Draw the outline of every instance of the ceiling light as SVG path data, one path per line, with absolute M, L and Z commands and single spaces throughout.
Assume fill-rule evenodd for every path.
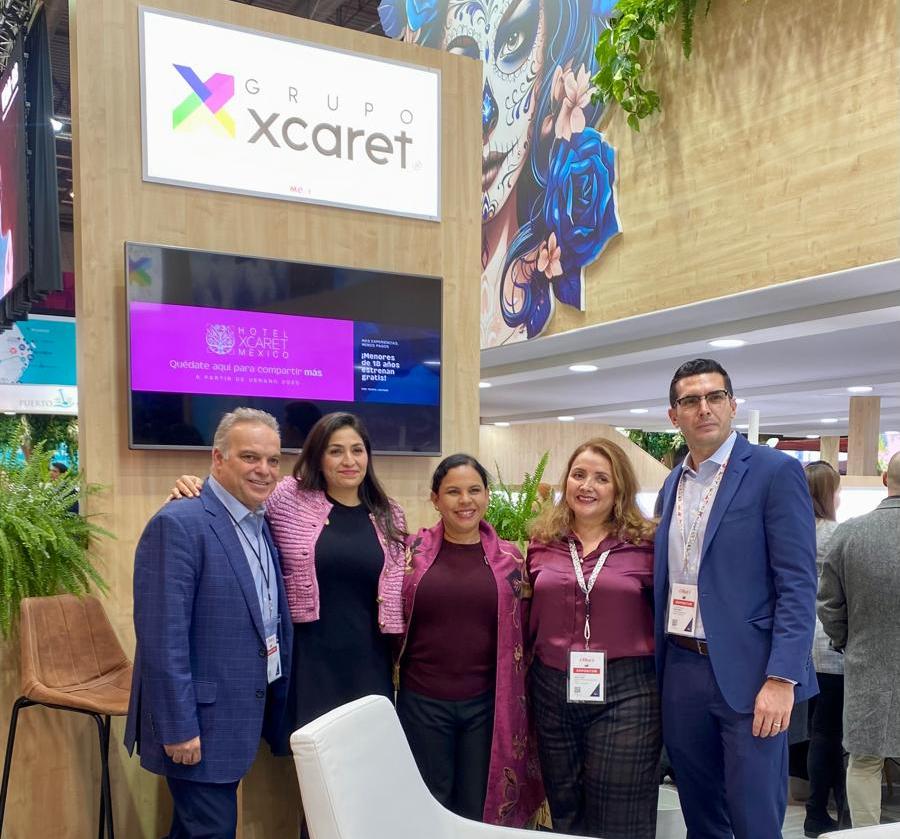
M 744 430 L 749 429 L 749 424 L 737 424 L 735 427 L 738 429 Z
M 819 421 L 824 424 L 835 424 L 839 421 L 838 418 L 834 418 L 833 417 L 829 418 L 823 418 Z
M 779 441 L 779 437 L 769 437 L 766 441 L 766 445 L 771 448 L 777 448 Z
M 479 388 L 482 389 L 486 389 L 492 387 L 492 383 L 487 381 L 480 381 L 479 384 Z
M 725 349 L 736 348 L 744 346 L 748 343 L 744 339 L 722 338 L 709 341 L 708 345 L 713 348 L 720 349 Z
M 579 373 L 588 373 L 595 372 L 599 369 L 596 365 L 584 363 L 571 364 L 568 369 L 572 372 Z
M 498 421 L 493 424 L 497 427 L 509 427 L 511 423 L 504 421 Z
M 64 124 L 59 120 L 55 118 L 51 118 L 50 122 L 54 132 L 58 132 L 62 130 Z
M 820 439 L 820 435 L 816 434 L 808 434 L 807 436 L 806 434 L 806 439 Z
M 621 434 L 625 434 L 627 433 L 627 429 L 626 428 L 618 426 L 614 428 L 615 431 Z
M 575 420 L 575 417 L 570 415 L 557 416 L 558 421 L 563 422 L 571 422 Z
M 632 408 L 629 412 L 633 414 L 645 414 L 649 412 L 649 409 L 643 408 Z
M 73 199 L 74 199 L 74 191 L 70 191 L 69 193 L 69 197 Z
M 735 400 L 736 404 L 740 405 L 746 403 L 747 400 L 744 398 L 735 398 Z
M 851 386 L 846 388 L 849 393 L 853 393 L 858 394 L 871 392 L 874 388 L 871 386 Z

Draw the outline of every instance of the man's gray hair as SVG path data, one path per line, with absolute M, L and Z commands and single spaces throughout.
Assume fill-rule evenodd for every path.
M 223 456 L 227 456 L 227 447 L 226 442 L 228 434 L 237 425 L 243 423 L 257 423 L 267 426 L 280 436 L 279 426 L 275 418 L 270 414 L 261 410 L 244 407 L 239 407 L 223 416 L 215 432 L 213 443 L 213 447 L 221 452 Z

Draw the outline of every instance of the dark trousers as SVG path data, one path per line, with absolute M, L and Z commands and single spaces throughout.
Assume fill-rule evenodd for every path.
M 428 788 L 440 803 L 460 816 L 477 821 L 482 821 L 486 795 L 494 723 L 494 696 L 493 691 L 472 699 L 456 701 L 432 699 L 402 688 L 398 693 L 397 712 L 419 769 Z
M 811 821 L 827 824 L 829 820 L 827 806 L 832 790 L 839 812 L 845 796 L 845 778 L 842 743 L 842 723 L 844 684 L 844 676 L 839 674 L 817 673 L 820 692 L 812 701 L 811 732 L 808 754 L 808 773 L 810 784 L 810 793 L 806 803 L 807 818 Z
M 683 813 L 688 830 L 688 839 L 769 839 L 780 837 L 786 809 L 788 771 L 788 738 L 786 732 L 774 737 L 759 738 L 752 735 L 753 714 L 738 713 L 729 706 L 720 692 L 708 657 L 667 643 L 662 699 L 664 741 L 673 765 Z
M 174 806 L 172 824 L 167 839 L 235 839 L 237 823 L 237 781 L 223 784 L 197 782 L 167 777 L 167 783 L 171 792 Z
M 538 736 L 538 752 L 554 831 L 608 839 L 651 839 L 655 836 L 661 742 L 659 702 L 652 656 L 610 660 L 607 670 L 607 702 L 600 704 L 566 702 L 566 673 L 544 666 L 536 658 L 529 673 L 529 688 Z

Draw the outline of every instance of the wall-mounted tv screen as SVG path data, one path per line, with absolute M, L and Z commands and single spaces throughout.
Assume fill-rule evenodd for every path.
M 0 77 L 0 298 L 5 297 L 29 273 L 30 266 L 27 201 L 25 117 L 25 85 L 21 46 L 19 44 L 13 51 L 9 62 Z
M 224 413 L 242 405 L 272 412 L 281 426 L 284 449 L 300 449 L 315 420 L 332 411 L 349 411 L 362 417 L 369 431 L 373 448 L 378 453 L 437 455 L 441 449 L 441 278 L 364 270 L 133 243 L 126 243 L 126 271 L 131 448 L 211 448 L 216 426 Z

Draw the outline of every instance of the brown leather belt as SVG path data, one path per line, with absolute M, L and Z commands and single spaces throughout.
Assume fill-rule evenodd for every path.
M 709 656 L 708 644 L 705 640 L 686 637 L 684 636 L 669 634 L 667 637 L 669 642 L 675 645 L 699 654 L 705 656 Z

